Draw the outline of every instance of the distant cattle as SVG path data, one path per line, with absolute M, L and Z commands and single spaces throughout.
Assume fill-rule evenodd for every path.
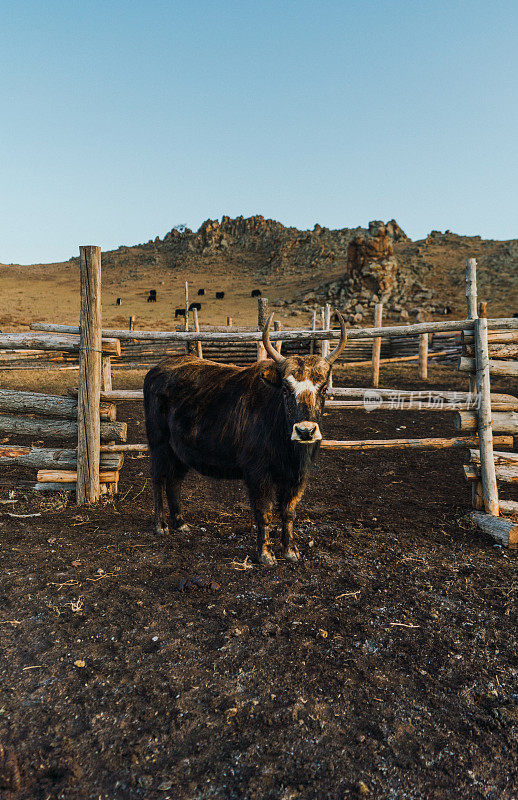
M 225 292 L 223 291 L 218 291 L 220 292 L 216 292 L 216 299 L 223 299 L 225 295 Z
M 452 308 L 449 306 L 444 306 L 437 309 L 436 308 L 436 313 L 443 315 L 448 315 L 452 313 Z
M 157 300 L 157 293 L 155 289 L 151 289 L 150 291 L 149 289 L 149 295 L 147 299 L 147 302 L 156 302 Z
M 122 302 L 122 297 L 121 299 L 120 297 L 116 299 L 116 304 L 117 306 L 121 306 Z
M 189 311 L 191 311 L 194 309 L 198 310 L 199 312 L 201 309 L 201 303 L 195 302 L 194 302 L 189 305 Z
M 205 290 L 204 288 L 202 288 L 197 291 L 198 296 L 204 296 L 205 294 Z
M 262 296 L 262 293 L 260 289 L 253 289 L 251 293 L 251 297 L 253 298 Z
M 185 308 L 177 308 L 175 311 L 175 319 L 179 317 L 185 317 L 186 313 Z

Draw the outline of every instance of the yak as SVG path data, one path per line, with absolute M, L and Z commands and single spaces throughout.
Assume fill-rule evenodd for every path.
M 157 534 L 168 533 L 163 504 L 163 489 L 166 493 L 172 529 L 179 531 L 189 530 L 181 515 L 180 485 L 190 469 L 214 478 L 243 480 L 247 488 L 257 531 L 257 561 L 270 567 L 276 562 L 269 536 L 274 501 L 276 497 L 282 525 L 281 545 L 284 556 L 295 563 L 300 557 L 293 535 L 293 522 L 322 438 L 319 426 L 333 364 L 346 346 L 347 334 L 343 317 L 338 315 L 341 332 L 339 344 L 326 358 L 316 355 L 283 357 L 269 340 L 272 313 L 263 328 L 262 341 L 269 358 L 245 367 L 213 362 L 188 355 L 167 358 L 152 368 L 145 377 L 144 386 L 145 423 L 151 458 L 151 473 L 154 496 L 154 527 Z

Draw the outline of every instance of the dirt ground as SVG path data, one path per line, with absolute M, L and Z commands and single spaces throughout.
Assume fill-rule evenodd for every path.
M 42 498 L 1 490 L 0 520 L 0 739 L 7 751 L 0 763 L 0 797 L 4 800 L 159 800 L 294 800 L 366 797 L 395 800 L 449 800 L 453 798 L 507 800 L 517 797 L 518 671 L 516 614 L 517 556 L 473 530 L 466 518 L 470 495 L 462 475 L 463 451 L 385 451 L 349 454 L 322 451 L 300 508 L 297 530 L 303 561 L 297 566 L 280 559 L 273 570 L 249 564 L 253 541 L 245 492 L 240 484 L 188 476 L 184 494 L 189 533 L 158 539 L 150 531 L 151 500 L 147 457 L 126 458 L 117 497 L 92 510 L 78 509 L 64 494 Z M 322 421 L 326 438 L 378 438 L 451 435 L 449 414 L 331 413 Z M 129 422 L 129 441 L 144 441 L 142 412 L 138 403 L 121 404 L 118 417 Z M 201 575 L 219 582 L 220 591 L 178 592 L 178 578 Z M 385 386 L 415 387 L 415 369 L 403 368 L 383 380 Z M 442 388 L 465 388 L 453 372 L 434 368 L 431 383 Z M 339 382 L 361 386 L 366 373 L 343 376 Z M 124 375 L 114 385 L 138 385 L 143 376 Z M 16 761 L 20 772 L 20 791 L 12 793 Z

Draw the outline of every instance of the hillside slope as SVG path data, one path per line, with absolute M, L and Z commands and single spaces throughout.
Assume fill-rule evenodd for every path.
M 312 230 L 302 231 L 259 216 L 206 220 L 197 231 L 172 229 L 163 237 L 103 253 L 103 313 L 106 324 L 125 325 L 129 314 L 136 315 L 138 327 L 169 327 L 174 306 L 183 306 L 183 283 L 188 278 L 194 298 L 198 287 L 206 288 L 201 315 L 202 322 L 223 322 L 229 313 L 237 323 L 254 322 L 257 303 L 250 298 L 251 288 L 261 288 L 277 308 L 280 317 L 294 317 L 287 324 L 306 324 L 313 309 L 327 299 L 346 312 L 350 323 L 370 322 L 374 301 L 384 299 L 387 318 L 403 320 L 446 313 L 450 317 L 462 317 L 465 311 L 464 266 L 467 257 L 478 258 L 479 299 L 487 299 L 491 316 L 509 315 L 518 311 L 518 240 L 496 241 L 432 231 L 425 240 L 411 241 L 395 223 L 371 223 L 369 228 L 328 229 L 317 224 Z M 62 263 L 25 266 L 0 264 L 0 329 L 17 329 L 36 319 L 69 322 L 78 319 L 78 257 Z M 357 268 L 358 241 L 366 252 L 375 245 L 368 268 Z M 150 287 L 158 287 L 158 304 L 145 303 Z M 215 290 L 225 290 L 225 301 L 215 301 Z M 124 299 L 122 308 L 114 306 L 117 295 Z M 376 256 L 379 241 L 383 245 Z

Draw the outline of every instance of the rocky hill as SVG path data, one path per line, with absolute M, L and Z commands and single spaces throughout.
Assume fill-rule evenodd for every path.
M 386 318 L 404 321 L 423 319 L 431 315 L 461 316 L 465 313 L 464 268 L 466 257 L 476 257 L 478 262 L 479 297 L 488 300 L 491 315 L 507 315 L 518 311 L 518 240 L 496 241 L 433 231 L 424 240 L 411 241 L 395 220 L 370 222 L 367 228 L 345 228 L 333 230 L 317 225 L 311 230 L 303 231 L 257 215 L 249 218 L 223 216 L 221 220 L 206 220 L 196 232 L 181 225 L 149 242 L 103 253 L 103 274 L 137 278 L 140 270 L 188 274 L 191 268 L 210 270 L 213 265 L 224 268 L 239 284 L 240 276 L 252 277 L 259 287 L 269 286 L 273 298 L 273 287 L 288 287 L 275 305 L 289 306 L 293 311 L 312 311 L 328 299 L 346 313 L 349 323 L 359 323 L 371 319 L 373 305 L 380 300 L 384 303 Z

